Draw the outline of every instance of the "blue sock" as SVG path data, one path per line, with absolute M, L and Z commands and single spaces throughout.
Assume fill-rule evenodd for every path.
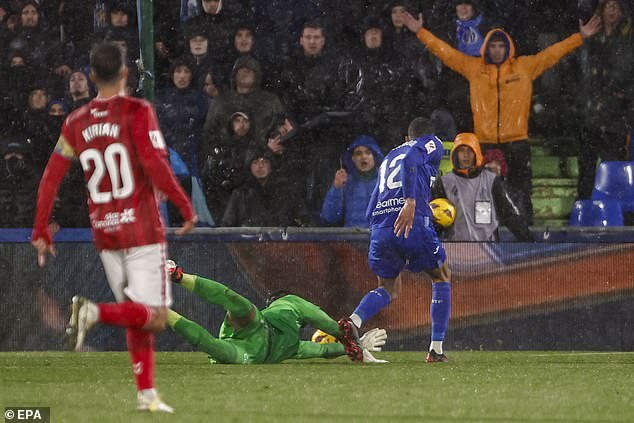
M 430 312 L 432 324 L 432 333 L 431 337 L 432 341 L 443 341 L 447 330 L 450 315 L 451 295 L 451 288 L 449 282 L 432 283 L 432 298 L 430 306 Z
M 373 317 L 383 308 L 390 304 L 391 298 L 388 292 L 382 287 L 370 291 L 364 296 L 354 312 L 357 315 L 361 318 L 362 322 L 365 322 Z

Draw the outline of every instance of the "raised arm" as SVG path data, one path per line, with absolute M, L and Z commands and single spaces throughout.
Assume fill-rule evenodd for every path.
M 552 45 L 533 56 L 525 56 L 520 58 L 520 60 L 526 60 L 530 62 L 532 80 L 541 75 L 543 72 L 556 64 L 565 56 L 570 53 L 583 44 L 583 40 L 593 36 L 601 29 L 601 19 L 595 14 L 585 25 L 582 20 L 579 20 L 579 32 L 559 42 Z
M 473 69 L 473 65 L 477 64 L 481 59 L 467 55 L 452 47 L 450 45 L 436 37 L 429 31 L 423 27 L 423 21 L 422 14 L 416 19 L 410 13 L 405 13 L 404 19 L 404 23 L 411 31 L 415 33 L 418 39 L 436 56 L 447 66 L 453 70 L 468 78 L 469 69 Z

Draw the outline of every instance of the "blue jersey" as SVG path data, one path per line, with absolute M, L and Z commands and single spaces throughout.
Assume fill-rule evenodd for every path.
M 433 135 L 424 135 L 416 139 L 404 143 L 390 151 L 383 161 L 380 167 L 379 177 L 368 205 L 367 214 L 371 229 L 387 227 L 392 227 L 407 197 L 416 199 L 415 224 L 428 225 L 431 221 L 431 211 L 428 204 L 431 199 L 431 186 L 438 174 L 438 170 L 443 154 L 443 145 L 441 140 Z

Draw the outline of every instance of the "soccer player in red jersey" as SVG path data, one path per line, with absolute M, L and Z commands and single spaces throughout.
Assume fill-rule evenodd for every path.
M 116 299 L 116 303 L 94 303 L 82 297 L 73 297 L 71 318 L 66 334 L 67 347 L 80 351 L 87 333 L 97 322 L 124 327 L 127 331 L 127 343 L 137 387 L 137 410 L 173 412 L 172 408 L 162 402 L 154 388 L 154 332 L 164 330 L 168 308 L 172 303 L 169 276 L 165 271 L 166 255 L 165 230 L 159 212 L 159 198 L 162 193 L 177 206 L 185 222 L 178 232 L 182 234 L 191 231 L 197 219 L 190 201 L 175 178 L 168 163 L 165 143 L 154 110 L 147 101 L 124 96 L 128 71 L 123 51 L 114 43 L 103 43 L 94 47 L 90 54 L 91 77 L 100 92 L 94 100 L 70 114 L 63 125 L 60 137 L 40 182 L 32 243 L 37 250 L 39 266 L 44 266 L 47 253 L 55 254 L 48 225 L 53 204 L 59 186 L 73 159 L 79 159 L 85 175 L 91 224 L 95 244 L 101 258 L 108 281 Z

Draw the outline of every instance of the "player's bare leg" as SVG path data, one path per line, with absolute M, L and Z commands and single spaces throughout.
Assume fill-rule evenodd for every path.
M 430 276 L 432 280 L 432 298 L 430 306 L 430 313 L 432 324 L 432 337 L 429 349 L 426 359 L 427 363 L 443 362 L 447 362 L 448 360 L 443 351 L 443 341 L 446 333 L 450 315 L 451 296 L 450 279 L 451 273 L 446 261 L 445 261 L 440 268 L 431 270 L 427 272 Z

